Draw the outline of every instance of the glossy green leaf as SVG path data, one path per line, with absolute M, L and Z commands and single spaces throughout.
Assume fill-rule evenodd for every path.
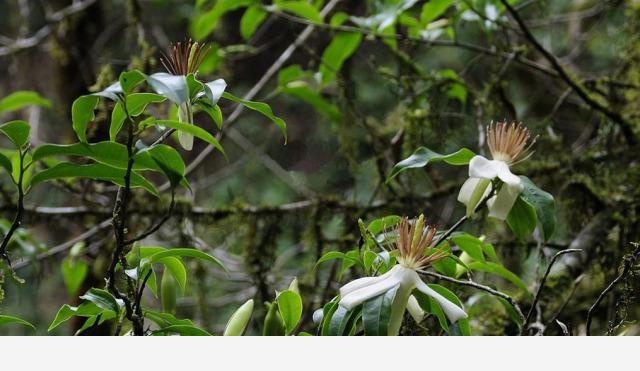
M 368 225 L 366 229 L 374 235 L 381 233 L 390 229 L 396 226 L 400 221 L 402 217 L 395 215 L 387 216 L 373 220 Z
M 86 131 L 88 123 L 95 119 L 94 111 L 99 101 L 99 97 L 95 95 L 86 95 L 78 97 L 73 103 L 72 108 L 72 126 L 78 138 L 81 142 L 87 142 Z
M 126 96 L 125 100 L 127 108 L 127 112 L 124 110 L 122 101 L 117 102 L 112 112 L 110 128 L 109 130 L 110 140 L 114 141 L 117 135 L 121 129 L 127 117 L 127 113 L 132 117 L 136 117 L 143 113 L 149 103 L 159 103 L 165 101 L 165 97 L 157 94 L 149 93 L 134 93 Z
M 484 243 L 479 239 L 466 233 L 454 235 L 451 239 L 460 249 L 468 254 L 474 259 L 480 261 L 485 261 L 483 250 Z
M 115 313 L 109 310 L 106 311 L 90 301 L 82 303 L 79 307 L 73 307 L 66 304 L 61 307 L 49 327 L 47 331 L 51 331 L 58 327 L 61 324 L 75 316 L 86 317 L 91 317 L 102 313 L 102 318 L 106 320 L 115 317 Z
M 217 0 L 211 9 L 199 15 L 193 19 L 191 26 L 191 33 L 196 40 L 202 40 L 212 32 L 216 27 L 220 18 L 228 12 L 244 7 L 250 6 L 255 4 L 256 0 Z
M 268 14 L 258 5 L 254 5 L 247 8 L 242 17 L 240 21 L 240 33 L 242 37 L 246 40 L 250 39 L 258 27 L 262 24 Z
M 320 72 L 322 84 L 326 84 L 334 80 L 335 76 L 341 69 L 344 63 L 358 48 L 362 39 L 362 34 L 358 33 L 342 32 L 336 35 L 324 51 L 321 58 Z
M 491 273 L 499 276 L 505 279 L 524 291 L 528 293 L 528 290 L 526 286 L 518 276 L 500 264 L 492 262 L 483 262 L 475 261 L 477 262 L 472 262 L 466 265 L 472 270 L 481 271 Z
M 48 108 L 51 107 L 51 102 L 41 96 L 36 92 L 32 91 L 17 91 L 1 99 L 0 100 L 0 113 L 15 111 L 24 108 L 24 107 L 34 105 Z
M 552 236 L 555 230 L 556 224 L 556 220 L 555 201 L 552 195 L 540 189 L 528 178 L 524 176 L 520 176 L 521 180 L 522 180 L 523 190 L 520 197 L 535 208 L 537 221 L 538 221 L 541 227 L 545 241 L 549 240 Z
M 183 160 L 179 153 L 173 148 L 167 145 L 161 144 L 151 147 L 148 151 L 153 159 L 166 175 L 169 180 L 172 187 L 177 187 L 183 180 L 185 176 L 185 165 Z
M 272 303 L 266 302 L 265 304 L 267 307 L 267 313 L 265 317 L 263 329 L 263 336 L 284 336 L 286 331 L 284 322 L 280 313 L 277 303 Z
M 226 155 L 223 148 L 217 140 L 216 138 L 206 131 L 198 126 L 173 120 L 157 120 L 156 123 L 163 126 L 167 127 L 190 134 L 201 139 L 210 144 L 219 151 L 226 157 Z
M 189 257 L 198 259 L 210 262 L 215 264 L 227 271 L 227 270 L 223 263 L 218 259 L 210 255 L 198 250 L 189 248 L 174 248 L 159 252 L 142 259 L 141 266 L 143 269 L 150 264 L 160 262 L 163 258 L 170 257 Z
M 394 166 L 386 181 L 387 183 L 406 169 L 423 167 L 432 162 L 443 161 L 451 165 L 456 165 L 456 166 L 468 164 L 475 154 L 471 151 L 465 148 L 463 148 L 453 153 L 444 155 L 433 151 L 425 147 L 419 147 L 412 155 L 398 163 Z
M 119 77 L 119 82 L 122 89 L 125 94 L 130 94 L 135 87 L 141 83 L 146 80 L 146 75 L 141 72 L 137 70 L 130 71 L 126 71 L 121 73 Z
M 35 330 L 35 326 L 30 323 L 29 322 L 24 320 L 17 317 L 10 316 L 6 315 L 0 315 L 0 326 L 4 325 L 13 324 L 18 324 L 30 327 Z
M 378 296 L 364 302 L 362 312 L 362 317 L 364 328 L 365 336 L 387 336 L 389 331 L 389 323 L 391 315 L 393 301 L 400 285 L 398 284 L 386 292 Z
M 6 170 L 8 172 L 7 173 L 11 175 L 13 172 L 13 167 L 12 162 L 8 157 L 1 153 L 0 154 L 0 166 Z
M 231 101 L 244 105 L 245 107 L 260 113 L 271 120 L 275 125 L 279 127 L 285 139 L 285 144 L 287 139 L 287 132 L 286 123 L 280 118 L 274 115 L 271 108 L 268 104 L 262 102 L 258 102 L 245 100 L 235 96 L 228 92 L 223 92 L 222 97 Z
M 76 143 L 67 145 L 47 144 L 42 145 L 36 148 L 33 154 L 33 161 L 37 161 L 47 157 L 60 155 L 71 156 L 79 156 L 89 158 L 100 163 L 113 167 L 126 170 L 128 162 L 128 152 L 126 146 L 118 143 L 106 141 L 95 143 Z M 134 156 L 134 170 L 147 170 L 162 171 L 156 163 L 147 152 L 140 152 Z
M 68 294 L 71 296 L 75 295 L 81 286 L 85 279 L 88 273 L 88 265 L 84 261 L 71 258 L 67 257 L 62 261 L 61 270 L 64 282 L 67 289 Z
M 171 334 L 177 334 L 183 336 L 212 336 L 210 333 L 202 329 L 192 325 L 171 325 L 152 332 L 152 335 L 156 336 L 160 335 Z
M 28 123 L 24 121 L 20 120 L 14 120 L 0 125 L 0 132 L 8 137 L 18 149 L 22 149 L 29 141 L 30 131 L 30 127 Z
M 194 325 L 192 321 L 188 319 L 177 319 L 174 315 L 167 313 L 159 312 L 151 310 L 146 310 L 144 313 L 144 317 L 155 323 L 161 328 L 165 328 L 171 326 L 192 326 Z
M 513 232 L 519 239 L 524 240 L 533 233 L 537 224 L 536 208 L 519 196 L 509 213 L 506 220 L 508 225 Z
M 352 332 L 357 320 L 361 315 L 362 310 L 360 306 L 350 311 L 341 306 L 336 302 L 328 316 L 326 316 L 328 324 L 325 336 L 347 336 Z
M 118 303 L 118 300 L 111 294 L 105 290 L 94 288 L 90 288 L 84 295 L 80 296 L 80 299 L 86 300 L 91 302 L 100 308 L 118 314 L 123 304 Z
M 279 311 L 285 325 L 287 335 L 291 334 L 297 325 L 302 315 L 303 306 L 302 305 L 302 301 L 300 295 L 290 290 L 285 290 L 278 295 L 276 300 L 278 305 Z
M 120 169 L 97 163 L 96 164 L 80 165 L 73 163 L 60 163 L 53 167 L 42 171 L 34 175 L 31 181 L 31 186 L 33 187 L 42 182 L 55 179 L 83 177 L 98 180 L 110 181 L 120 186 L 124 186 L 124 178 L 126 171 L 125 169 Z M 143 177 L 134 171 L 131 174 L 131 187 L 136 188 L 141 187 L 157 197 L 158 191 L 156 187 Z

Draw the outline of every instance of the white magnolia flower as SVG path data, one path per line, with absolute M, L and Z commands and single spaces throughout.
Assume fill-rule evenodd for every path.
M 171 74 L 156 74 L 152 76 L 164 75 L 155 90 L 163 90 L 165 86 L 170 85 L 174 88 L 172 93 L 176 90 L 176 86 L 185 91 L 183 94 L 169 94 L 168 96 L 178 107 L 178 121 L 190 124 L 194 124 L 192 100 L 189 96 L 189 90 L 186 76 L 190 74 L 196 75 L 199 68 L 203 61 L 208 49 L 203 44 L 189 40 L 185 42 L 178 42 L 174 45 L 170 45 L 168 56 L 164 55 L 160 60 L 164 67 Z M 214 107 L 224 91 L 226 87 L 226 81 L 219 79 L 214 81 L 204 84 L 204 92 L 200 92 L 195 98 L 206 95 L 209 104 Z M 179 131 L 178 136 L 179 141 L 184 149 L 189 150 L 193 148 L 194 135 Z
M 486 130 L 488 145 L 493 159 L 491 160 L 479 155 L 474 156 L 469 163 L 469 178 L 463 185 L 458 196 L 458 200 L 466 205 L 466 212 L 468 216 L 474 213 L 477 206 L 491 191 L 491 181 L 497 178 L 504 183 L 495 196 L 491 197 L 487 202 L 490 217 L 505 220 L 522 189 L 521 179 L 510 171 L 510 167 L 529 158 L 534 153 L 530 150 L 537 137 L 530 141 L 530 134 L 527 128 L 521 124 L 500 122 L 488 126 Z
M 436 233 L 436 229 L 431 226 L 425 226 L 424 215 L 420 216 L 414 223 L 410 224 L 407 217 L 402 218 L 397 229 L 397 240 L 395 244 L 398 253 L 397 264 L 384 274 L 376 277 L 366 277 L 355 280 L 343 286 L 340 290 L 341 299 L 339 304 L 349 311 L 366 301 L 397 287 L 396 293 L 392 304 L 388 331 L 388 335 L 398 335 L 404 313 L 407 308 L 414 319 L 419 322 L 424 317 L 424 313 L 412 293 L 415 289 L 433 298 L 441 307 L 449 319 L 453 322 L 467 317 L 466 313 L 459 307 L 432 289 L 422 281 L 417 272 L 427 267 L 433 263 L 446 257 L 447 253 L 430 246 Z

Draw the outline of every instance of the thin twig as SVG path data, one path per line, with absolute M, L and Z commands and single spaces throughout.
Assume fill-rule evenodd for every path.
M 525 320 L 523 324 L 523 328 L 525 328 L 529 321 L 533 312 L 533 311 L 537 304 L 543 288 L 547 278 L 553 266 L 558 258 L 563 255 L 568 253 L 581 252 L 583 249 L 567 249 L 558 252 L 553 256 L 547 268 L 545 273 L 542 278 L 533 301 L 531 306 L 526 316 Z

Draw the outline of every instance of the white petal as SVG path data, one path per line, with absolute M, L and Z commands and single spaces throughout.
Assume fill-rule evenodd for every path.
M 503 161 L 489 160 L 482 156 L 476 155 L 470 160 L 469 165 L 469 176 L 473 178 L 492 179 L 498 176 L 502 164 L 506 165 Z
M 513 174 L 506 163 L 499 161 L 498 162 L 500 163 L 499 168 L 498 174 L 498 178 L 511 186 L 520 186 L 521 181 L 519 177 Z
M 408 300 L 407 305 L 407 309 L 410 314 L 417 323 L 419 323 L 424 319 L 425 313 L 421 307 L 420 306 L 415 296 L 411 295 Z
M 213 81 L 212 81 L 205 84 L 205 92 L 210 104 L 213 106 L 215 106 L 222 95 L 227 85 L 224 79 L 218 79 Z
M 178 108 L 178 120 L 181 122 L 191 124 L 193 120 L 190 114 L 190 108 L 187 102 L 179 105 Z M 193 135 L 180 131 L 179 130 L 178 135 L 179 142 L 185 150 L 192 150 L 194 138 Z
M 350 293 L 354 291 L 373 284 L 382 279 L 386 278 L 391 274 L 393 270 L 391 269 L 384 274 L 380 276 L 372 277 L 365 277 L 354 280 L 348 283 L 341 287 L 339 291 L 341 296 L 343 297 Z
M 348 310 L 352 309 L 356 306 L 367 300 L 379 295 L 387 291 L 401 282 L 395 274 L 389 276 L 379 280 L 373 284 L 351 292 L 340 300 L 339 304 Z
M 477 185 L 480 180 L 479 178 L 468 178 L 461 187 L 457 200 L 465 205 L 467 205 L 471 196 Z
M 455 322 L 462 318 L 467 318 L 467 314 L 459 307 L 432 289 L 427 286 L 422 280 L 418 279 L 416 283 L 416 288 L 420 291 L 436 300 L 440 306 L 451 322 Z
M 182 132 L 179 132 L 178 135 L 179 142 L 184 149 L 189 151 L 193 149 L 194 136 L 190 134 Z
M 489 209 L 489 214 L 488 216 L 502 220 L 506 219 L 516 200 L 522 189 L 521 189 L 520 185 L 512 186 L 511 185 L 504 183 L 497 195 L 488 200 L 487 205 Z

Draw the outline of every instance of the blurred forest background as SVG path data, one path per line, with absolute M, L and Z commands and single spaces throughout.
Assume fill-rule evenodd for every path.
M 606 286 L 626 267 L 624 276 L 594 312 L 593 334 L 639 334 L 638 248 L 632 244 L 640 240 L 640 1 L 536 0 L 511 1 L 515 16 L 499 0 L 423 1 L 379 0 L 309 1 L 325 15 L 326 27 L 313 27 L 299 17 L 273 11 L 247 40 L 240 26 L 248 1 L 221 8 L 216 0 L 0 0 L 0 98 L 18 90 L 35 90 L 52 103 L 3 115 L 2 122 L 21 117 L 32 125 L 31 144 L 73 142 L 74 136 L 70 123 L 71 103 L 80 95 L 106 87 L 125 69 L 136 68 L 149 73 L 163 70 L 157 59 L 170 43 L 193 37 L 212 46 L 199 74 L 207 79 L 225 78 L 229 90 L 240 97 L 255 89 L 255 99 L 266 101 L 288 125 L 288 143 L 284 145 L 278 129 L 251 111 L 233 115 L 234 105 L 222 106 L 225 122 L 223 143 L 229 158 L 200 152 L 207 146 L 197 140 L 192 152 L 183 152 L 194 193 L 182 192 L 177 207 L 166 227 L 147 241 L 147 245 L 195 246 L 224 260 L 231 274 L 191 261 L 194 278 L 178 305 L 178 318 L 191 318 L 204 328 L 219 333 L 233 309 L 251 297 L 257 302 L 250 334 L 258 331 L 265 309 L 261 304 L 298 277 L 305 306 L 302 328 L 313 332 L 312 313 L 335 295 L 341 283 L 359 274 L 353 267 L 342 271 L 339 261 L 314 265 L 326 250 L 348 251 L 358 245 L 358 217 L 366 221 L 385 215 L 426 215 L 430 223 L 448 228 L 465 210 L 455 199 L 467 170 L 439 165 L 407 172 L 388 184 L 384 182 L 393 165 L 422 145 L 445 154 L 464 146 L 484 154 L 483 126 L 497 120 L 522 121 L 539 137 L 533 157 L 516 168 L 556 198 L 559 224 L 550 243 L 517 240 L 503 223 L 473 221 L 464 230 L 485 234 L 506 264 L 534 293 L 552 255 L 567 247 L 584 249 L 580 254 L 564 254 L 554 266 L 534 314 L 532 333 L 562 334 L 564 324 L 572 334 L 584 334 L 586 313 Z M 86 244 L 79 257 L 90 266 L 83 288 L 100 285 L 113 243 L 112 229 L 100 223 L 112 214 L 113 188 L 84 180 L 70 186 L 47 186 L 36 189 L 29 197 L 15 265 L 24 285 L 5 277 L 0 312 L 17 315 L 37 325 L 42 335 L 61 305 L 79 300 L 65 289 L 60 266 L 76 241 Z M 467 287 L 455 287 L 472 317 L 472 334 L 515 334 L 514 324 L 496 298 Z M 322 64 L 324 50 L 340 30 L 336 27 L 355 27 L 364 35 L 351 56 L 338 69 Z M 138 197 L 132 208 L 132 226 L 144 230 L 164 208 L 156 199 Z M 528 308 L 532 302 L 508 283 L 477 274 L 474 279 L 506 291 Z M 7 227 L 15 205 L 2 175 L 2 224 Z M 336 74 L 335 83 L 318 87 L 317 72 Z M 90 139 L 109 138 L 106 125 L 93 125 Z M 208 115 L 198 115 L 195 122 L 212 132 L 218 131 Z M 422 13 L 425 6 L 445 6 L 435 20 Z M 352 17 L 341 26 L 331 27 L 330 17 L 342 13 Z M 53 333 L 70 334 L 82 324 L 72 321 Z M 0 334 L 29 334 L 28 328 L 3 327 Z M 98 120 L 108 120 L 108 110 L 98 110 Z

